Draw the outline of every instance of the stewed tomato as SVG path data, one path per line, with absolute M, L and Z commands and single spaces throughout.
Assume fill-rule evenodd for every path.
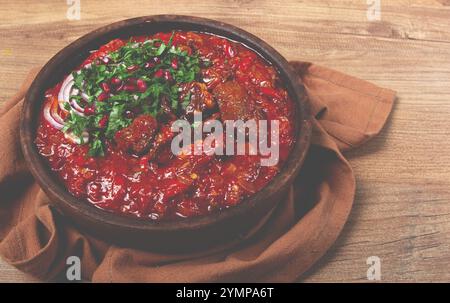
M 174 31 L 114 40 L 94 51 L 78 68 L 47 92 L 35 141 L 38 150 L 65 185 L 71 194 L 105 210 L 152 220 L 182 218 L 203 215 L 237 205 L 266 186 L 281 169 L 294 143 L 293 124 L 293 104 L 274 67 L 245 45 L 217 36 L 205 33 Z M 184 120 L 193 126 L 195 113 L 201 113 L 206 121 L 216 120 L 223 124 L 228 120 L 279 121 L 279 162 L 270 166 L 263 166 L 261 160 L 265 156 L 259 153 L 245 155 L 172 153 L 171 144 L 176 134 L 170 129 L 173 121 Z M 202 134 L 200 141 L 207 140 L 209 134 Z M 251 148 L 247 141 L 246 147 Z

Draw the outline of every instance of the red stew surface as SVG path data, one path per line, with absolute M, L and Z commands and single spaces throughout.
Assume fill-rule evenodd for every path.
M 71 75 L 71 85 L 64 84 L 64 80 L 47 91 L 35 142 L 40 154 L 47 159 L 51 168 L 60 178 L 70 193 L 104 210 L 153 220 L 183 218 L 202 215 L 236 205 L 263 188 L 276 175 L 287 158 L 294 142 L 292 117 L 294 107 L 274 68 L 255 52 L 243 45 L 218 36 L 204 33 L 175 31 L 171 33 L 159 33 L 152 35 L 113 40 L 92 53 Z M 170 131 L 171 122 L 183 118 L 191 123 L 194 111 L 202 111 L 203 119 L 234 120 L 262 119 L 279 121 L 279 148 L 280 160 L 276 166 L 261 166 L 259 155 L 224 156 L 220 155 L 174 155 L 170 148 L 171 139 L 177 134 Z

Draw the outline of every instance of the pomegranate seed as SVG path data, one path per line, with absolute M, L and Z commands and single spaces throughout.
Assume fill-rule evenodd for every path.
M 178 67 L 178 60 L 175 58 L 173 58 L 171 62 L 171 66 L 173 69 L 177 69 Z
M 137 80 L 139 79 L 135 78 L 128 78 L 128 81 L 127 79 L 126 84 L 136 86 L 137 84 Z
M 123 90 L 124 86 L 123 82 L 122 84 L 121 82 L 120 86 L 119 86 L 115 88 L 115 92 L 119 92 Z
M 107 115 L 104 115 L 99 122 L 98 125 L 101 128 L 105 128 L 108 122 L 109 118 Z
M 144 68 L 149 69 L 154 67 L 156 65 L 152 62 L 147 62 L 146 64 L 145 62 Z
M 134 118 L 135 114 L 134 112 L 130 110 L 126 110 L 124 114 L 127 119 L 130 119 Z
M 139 92 L 145 92 L 147 89 L 147 85 L 145 81 L 141 79 L 140 79 L 138 80 L 137 81 L 137 87 Z
M 164 71 L 161 69 L 160 69 L 156 71 L 154 75 L 155 77 L 160 78 L 164 76 Z
M 109 94 L 105 92 L 102 92 L 97 98 L 98 101 L 101 102 L 102 102 L 108 99 L 109 98 Z
M 126 84 L 123 86 L 123 90 L 128 92 L 132 92 L 136 90 L 136 86 L 131 84 Z
M 86 106 L 84 109 L 84 114 L 89 115 L 91 115 L 95 113 L 95 107 L 93 103 L 92 105 Z
M 174 80 L 173 79 L 173 78 L 170 72 L 171 71 L 165 70 L 164 73 L 164 78 L 168 81 Z
M 107 93 L 111 92 L 110 91 L 110 87 L 108 83 L 104 82 L 102 82 L 101 85 L 103 91 Z
M 132 66 L 128 66 L 127 69 L 128 72 L 133 72 L 137 70 L 138 68 L 139 70 L 139 66 L 137 65 L 130 65 Z
M 111 84 L 115 86 L 120 86 L 122 84 L 122 80 L 118 79 L 120 78 L 114 77 L 111 79 Z

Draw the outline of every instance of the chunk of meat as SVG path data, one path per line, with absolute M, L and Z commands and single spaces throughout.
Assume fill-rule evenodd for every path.
M 274 69 L 269 67 L 264 67 L 263 65 L 259 64 L 252 64 L 246 72 L 248 75 L 252 83 L 259 86 L 266 87 L 274 87 L 276 79 L 277 79 L 277 75 Z
M 161 126 L 160 130 L 156 136 L 154 140 L 154 142 L 151 147 L 147 154 L 148 159 L 151 160 L 155 158 L 159 152 L 165 145 L 169 143 L 176 133 L 171 131 L 171 126 L 174 121 L 170 121 L 165 124 Z
M 157 131 L 158 125 L 156 119 L 152 116 L 147 114 L 143 114 L 134 119 L 132 123 L 127 127 L 122 129 L 116 133 L 114 138 L 117 145 L 121 150 L 137 154 L 141 154 L 146 151 L 152 142 L 154 138 Z
M 215 63 L 215 67 L 206 68 L 202 69 L 200 73 L 203 81 L 206 85 L 208 89 L 212 89 L 217 85 L 222 82 L 225 82 L 232 77 L 233 73 L 232 68 L 228 65 L 224 65 L 220 66 L 220 65 Z
M 172 108 L 169 103 L 169 100 L 167 96 L 163 96 L 161 99 L 161 105 L 160 103 L 161 111 L 158 115 L 158 118 L 161 123 L 161 120 L 174 120 L 177 118 Z
M 262 118 L 262 111 L 257 107 L 255 103 L 251 102 L 244 87 L 242 87 L 237 81 L 227 81 L 227 82 L 218 84 L 213 90 L 213 94 L 219 106 L 221 116 L 223 120 L 246 120 L 253 119 L 258 120 Z
M 183 99 L 190 95 L 190 101 L 186 109 L 186 114 L 194 113 L 192 112 L 196 111 L 200 111 L 202 112 L 208 109 L 213 109 L 216 105 L 210 92 L 209 93 L 205 84 L 197 82 L 192 82 L 188 83 L 184 83 L 180 85 L 181 89 L 180 100 L 185 100 Z

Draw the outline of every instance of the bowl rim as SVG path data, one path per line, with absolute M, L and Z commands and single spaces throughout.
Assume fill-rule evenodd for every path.
M 25 96 L 20 123 L 20 141 L 23 154 L 30 171 L 46 194 L 58 200 L 50 202 L 58 208 L 58 204 L 82 216 L 89 221 L 99 221 L 106 226 L 145 231 L 166 231 L 195 230 L 251 211 L 258 202 L 266 200 L 292 183 L 303 163 L 310 144 L 312 128 L 311 116 L 306 94 L 303 85 L 298 82 L 297 77 L 286 59 L 271 46 L 259 38 L 244 30 L 232 25 L 211 19 L 181 15 L 152 15 L 123 20 L 101 27 L 82 36 L 62 49 L 48 61 L 40 71 L 32 83 Z M 235 206 L 205 215 L 178 220 L 149 220 L 119 214 L 100 209 L 83 199 L 79 199 L 70 194 L 66 188 L 62 186 L 38 152 L 34 143 L 36 127 L 31 122 L 36 114 L 33 108 L 33 102 L 42 102 L 43 94 L 50 87 L 47 81 L 60 62 L 70 53 L 74 54 L 84 46 L 94 41 L 129 27 L 157 25 L 163 23 L 169 24 L 174 22 L 186 25 L 199 26 L 223 33 L 225 38 L 239 37 L 245 45 L 256 51 L 272 64 L 285 79 L 285 85 L 297 107 L 297 118 L 301 117 L 296 124 L 297 135 L 295 143 L 287 159 L 279 173 L 262 189 L 257 193 Z

